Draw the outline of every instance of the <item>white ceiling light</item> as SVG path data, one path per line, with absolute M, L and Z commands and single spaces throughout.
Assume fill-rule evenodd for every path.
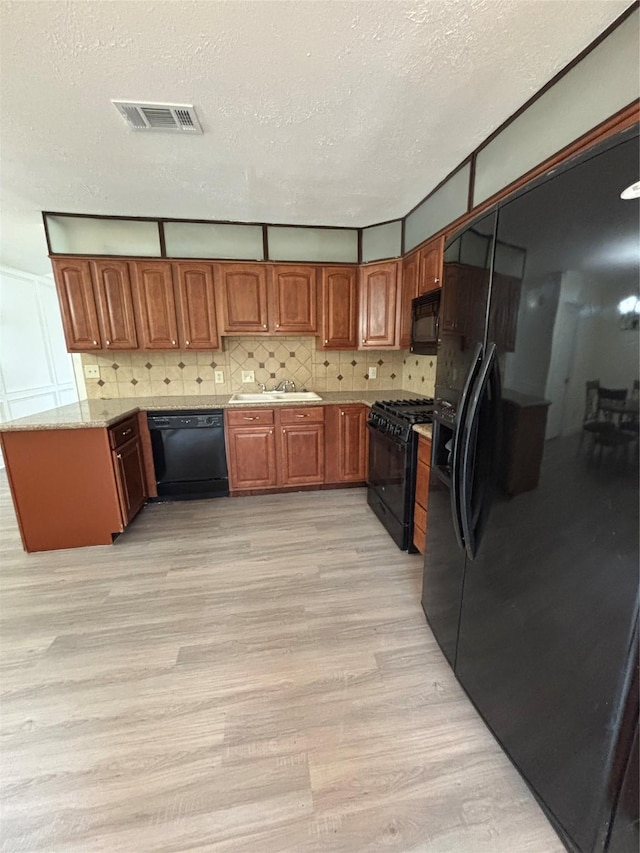
M 628 200 L 633 199 L 640 198 L 640 181 L 637 181 L 622 191 L 620 195 L 621 199 Z
M 166 132 L 165 131 L 193 134 L 202 134 L 203 132 L 193 105 L 173 104 L 166 104 L 147 102 L 132 102 L 112 100 L 112 102 L 131 130 L 140 131 Z

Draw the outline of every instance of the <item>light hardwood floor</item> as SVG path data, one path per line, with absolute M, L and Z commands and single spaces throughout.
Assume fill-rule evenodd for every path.
M 4 475 L 0 479 L 2 521 L 0 550 L 2 687 L 1 712 L 2 851 L 134 853 L 192 851 L 255 853 L 335 851 L 427 851 L 431 853 L 555 853 L 564 849 L 521 780 L 462 693 L 426 625 L 420 605 L 421 557 L 400 553 L 366 505 L 364 489 L 150 505 L 114 546 L 26 556 L 22 551 Z

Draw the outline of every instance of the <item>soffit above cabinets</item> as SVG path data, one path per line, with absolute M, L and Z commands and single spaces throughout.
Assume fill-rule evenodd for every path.
M 49 269 L 39 212 L 45 209 L 106 214 L 358 227 L 402 216 L 465 157 L 492 131 L 617 18 L 628 5 L 627 0 L 582 0 L 578 16 L 574 4 L 518 0 L 437 1 L 342 0 L 328 5 L 324 2 L 189 3 L 5 3 L 1 35 L 3 120 L 1 129 L 4 262 L 40 273 Z M 130 132 L 110 102 L 122 98 L 195 105 L 204 135 Z

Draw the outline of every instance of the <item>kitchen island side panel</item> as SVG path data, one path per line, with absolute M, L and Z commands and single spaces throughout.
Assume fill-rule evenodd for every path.
M 24 547 L 27 552 L 69 548 L 112 543 L 112 535 L 122 531 L 123 527 L 106 429 L 81 429 L 77 430 L 40 430 L 2 433 L 2 446 L 12 495 Z

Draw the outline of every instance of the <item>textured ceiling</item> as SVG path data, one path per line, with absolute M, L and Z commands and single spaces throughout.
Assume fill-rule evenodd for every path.
M 0 2 L 1 94 L 0 177 L 3 262 L 35 272 L 49 271 L 39 210 L 361 226 L 404 214 L 503 121 L 626 9 L 629 0 L 390 0 L 278 0 L 274 2 L 195 0 L 164 2 L 84 2 Z M 202 137 L 131 133 L 110 103 L 110 98 L 194 103 L 206 133 Z

